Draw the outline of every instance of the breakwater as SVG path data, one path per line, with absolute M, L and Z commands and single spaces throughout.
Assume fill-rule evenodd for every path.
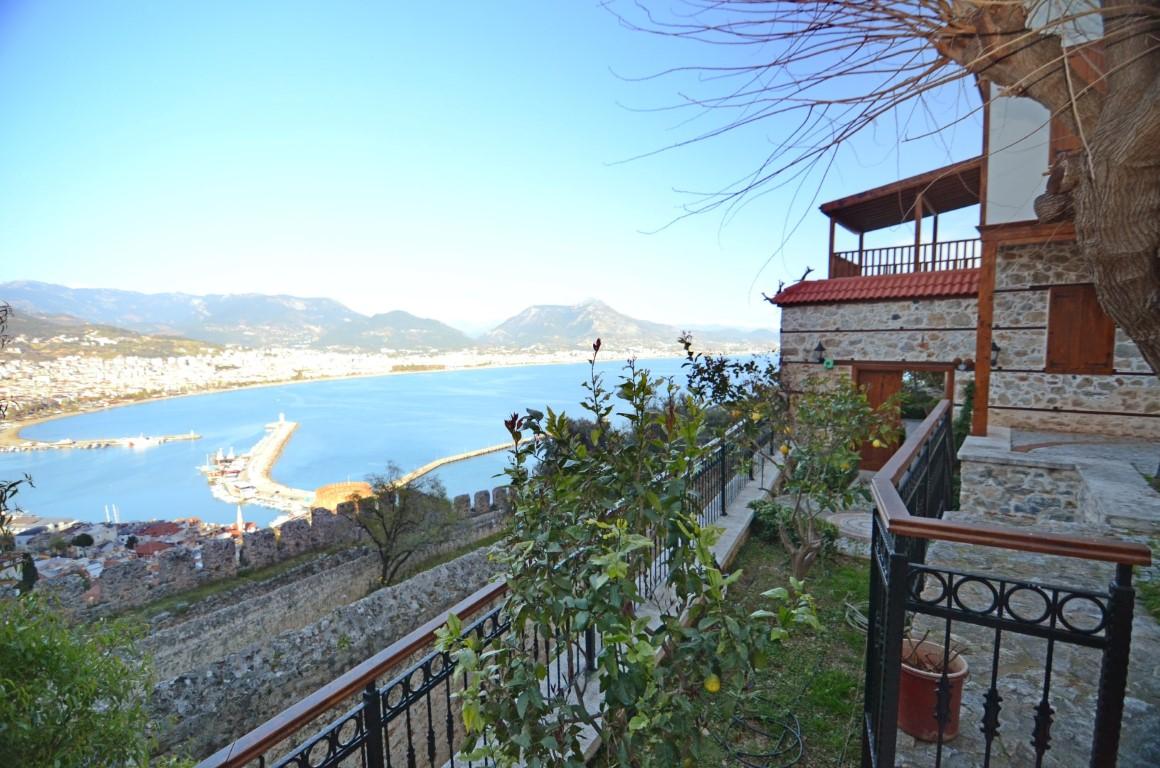
M 171 435 L 150 436 L 142 435 L 133 437 L 85 439 L 77 440 L 66 438 L 54 441 L 25 440 L 12 445 L 0 446 L 0 453 L 16 453 L 23 452 L 67 449 L 86 450 L 119 447 L 133 449 L 141 449 L 172 442 L 200 440 L 202 436 L 192 431 L 188 433 Z

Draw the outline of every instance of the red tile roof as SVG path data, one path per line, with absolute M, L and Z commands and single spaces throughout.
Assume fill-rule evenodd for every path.
M 148 557 L 157 553 L 173 547 L 174 545 L 170 543 L 161 541 L 144 541 L 136 544 L 135 549 L 136 554 L 140 557 Z
M 774 303 L 780 306 L 826 303 L 834 303 L 896 299 L 950 297 L 957 296 L 978 296 L 980 269 L 965 269 L 864 277 L 847 277 L 797 283 L 784 289 L 773 298 Z

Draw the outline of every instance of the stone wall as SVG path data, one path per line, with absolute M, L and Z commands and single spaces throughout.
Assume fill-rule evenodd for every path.
M 479 550 L 419 574 L 397 586 L 381 589 L 353 604 L 336 609 L 323 618 L 299 630 L 290 631 L 156 685 L 151 699 L 154 721 L 165 724 L 159 734 L 160 749 L 203 756 L 254 727 L 388 645 L 487 583 L 498 572 L 487 551 Z M 300 594 L 300 600 L 314 600 L 312 595 Z
M 917 300 L 860 302 L 786 306 L 782 309 L 781 332 L 781 361 L 798 362 L 808 360 L 820 340 L 828 357 L 837 360 L 923 362 L 949 362 L 956 358 L 974 358 L 977 317 L 977 301 L 972 297 Z
M 1049 307 L 1049 290 L 1052 285 L 1092 282 L 1091 275 L 1073 242 L 999 247 L 997 252 L 993 329 L 993 340 L 1001 349 L 998 364 L 991 371 L 988 424 L 995 427 L 1099 433 L 1149 438 L 1160 437 L 1160 384 L 1134 343 L 1119 329 L 1115 336 L 1114 373 L 1106 375 L 1045 373 Z
M 169 679 L 289 630 L 298 629 L 318 620 L 338 605 L 346 605 L 364 597 L 378 581 L 379 563 L 377 554 L 369 553 L 358 558 L 315 573 L 306 574 L 272 590 L 263 590 L 248 598 L 237 597 L 231 604 L 152 633 L 138 646 L 153 659 L 154 673 L 158 679 Z
M 964 460 L 961 465 L 961 483 L 960 509 L 967 512 L 985 514 L 990 517 L 1002 518 L 1004 522 L 1028 523 L 1046 521 L 1081 522 L 1081 508 L 1082 484 L 1078 472 L 1072 467 L 1062 467 L 1036 463 L 1025 460 L 1019 463 L 990 460 Z
M 956 359 L 973 359 L 975 355 L 977 312 L 976 298 L 952 298 L 879 301 L 786 306 L 782 309 L 781 332 L 781 361 L 783 378 L 792 389 L 800 389 L 808 377 L 852 376 L 850 365 L 838 365 L 829 371 L 811 361 L 814 348 L 820 341 L 826 350 L 826 357 L 834 360 L 861 362 L 897 362 L 903 370 L 908 363 L 951 363 Z M 973 373 L 955 370 L 955 405 L 963 403 L 963 387 L 973 379 Z
M 270 589 L 243 590 L 233 593 L 227 603 L 195 614 L 182 621 L 168 621 L 142 642 L 141 648 L 152 655 L 158 676 L 165 679 L 240 650 L 251 644 L 286 631 L 300 628 L 318 619 L 338 605 L 345 605 L 362 598 L 379 583 L 380 562 L 377 552 L 367 549 L 368 554 L 346 561 L 338 558 L 316 569 L 304 569 Z M 440 541 L 432 542 L 417 553 L 398 576 L 403 578 L 415 572 L 433 559 L 473 544 L 502 530 L 508 514 L 499 509 L 471 516 L 462 521 Z
M 88 593 L 82 614 L 99 615 L 134 607 L 210 582 L 234 577 L 240 572 L 257 570 L 281 563 L 309 552 L 346 547 L 367 542 L 364 535 L 348 518 L 325 509 L 314 509 L 309 517 L 290 520 L 277 527 L 248 532 L 238 541 L 228 538 L 202 539 L 197 547 L 178 545 L 159 553 L 153 558 L 133 558 L 113 563 L 104 568 L 97 580 L 97 588 Z M 455 506 L 463 523 L 445 541 L 434 545 L 421 556 L 428 557 L 461 548 L 499 530 L 510 508 L 506 486 L 455 498 Z M 37 590 L 52 590 L 52 579 L 41 579 L 36 586 Z

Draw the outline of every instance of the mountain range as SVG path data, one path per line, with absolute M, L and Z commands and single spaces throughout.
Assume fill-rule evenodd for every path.
M 610 350 L 675 347 L 681 328 L 629 317 L 594 299 L 575 305 L 538 305 L 529 307 L 476 339 L 443 322 L 398 311 L 365 316 L 332 299 L 258 294 L 224 294 L 144 293 L 111 289 L 74 288 L 33 281 L 0 282 L 0 302 L 8 302 L 16 312 L 11 332 L 46 335 L 55 327 L 75 334 L 79 324 L 92 324 L 157 338 L 178 337 L 214 344 L 229 344 L 254 347 L 287 346 L 367 351 L 386 349 L 416 351 L 452 351 L 470 348 L 551 351 L 585 349 L 599 336 Z M 774 331 L 747 331 L 717 328 L 693 334 L 700 342 L 719 345 L 772 346 L 776 338 Z

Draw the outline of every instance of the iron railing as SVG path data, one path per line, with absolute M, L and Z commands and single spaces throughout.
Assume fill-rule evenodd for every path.
M 916 250 L 915 245 L 908 245 L 837 252 L 831 254 L 829 278 L 871 276 L 979 268 L 981 261 L 981 241 L 977 239 L 964 239 L 921 244 Z
M 435 634 L 453 613 L 465 621 L 465 631 L 493 641 L 511 629 L 500 609 L 507 590 L 504 584 L 492 584 L 482 589 L 372 657 L 199 763 L 197 768 L 239 768 L 252 765 L 267 768 L 425 767 L 489 765 L 465 761 L 458 752 L 465 741 L 452 689 L 454 661 L 449 655 L 434 650 Z M 691 472 L 691 487 L 703 526 L 717 522 L 755 472 L 736 428 L 707 446 L 709 453 Z M 594 672 L 603 640 L 591 629 L 578 633 L 565 626 L 547 630 L 536 628 L 523 646 L 548 668 L 546 694 L 566 697 L 578 675 Z M 654 536 L 654 557 L 636 579 L 646 599 L 667 580 L 669 555 L 659 535 Z M 359 697 L 340 717 L 324 722 L 329 713 Z M 378 682 L 393 674 L 383 686 Z
M 869 621 L 866 655 L 862 766 L 884 768 L 895 766 L 903 644 L 908 624 L 926 623 L 941 656 L 941 668 L 931 693 L 937 730 L 932 765 L 941 765 L 949 725 L 956 719 L 951 709 L 950 667 L 953 629 L 967 625 L 981 626 L 989 644 L 982 656 L 987 687 L 982 696 L 982 712 L 961 715 L 964 728 L 977 728 L 983 737 L 981 766 L 990 766 L 999 729 L 1019 718 L 1034 723 L 1026 737 L 1034 756 L 1029 762 L 1040 767 L 1051 745 L 1053 719 L 1052 672 L 1059 645 L 1097 649 L 1101 658 L 1089 765 L 1109 768 L 1116 764 L 1125 693 L 1133 610 L 1132 566 L 1151 562 L 1148 548 L 1107 539 L 1070 537 L 942 520 L 950 499 L 951 467 L 954 452 L 950 403 L 944 399 L 872 481 L 872 491 L 877 508 L 872 525 Z M 1104 591 L 1061 586 L 992 572 L 970 573 L 926 563 L 927 543 L 943 541 L 1078 558 L 1116 564 L 1110 586 Z M 1003 702 L 1000 658 L 1014 634 L 1043 640 L 1041 683 L 1033 712 L 1018 712 L 1018 701 Z M 979 664 L 978 647 L 973 644 L 972 657 Z

